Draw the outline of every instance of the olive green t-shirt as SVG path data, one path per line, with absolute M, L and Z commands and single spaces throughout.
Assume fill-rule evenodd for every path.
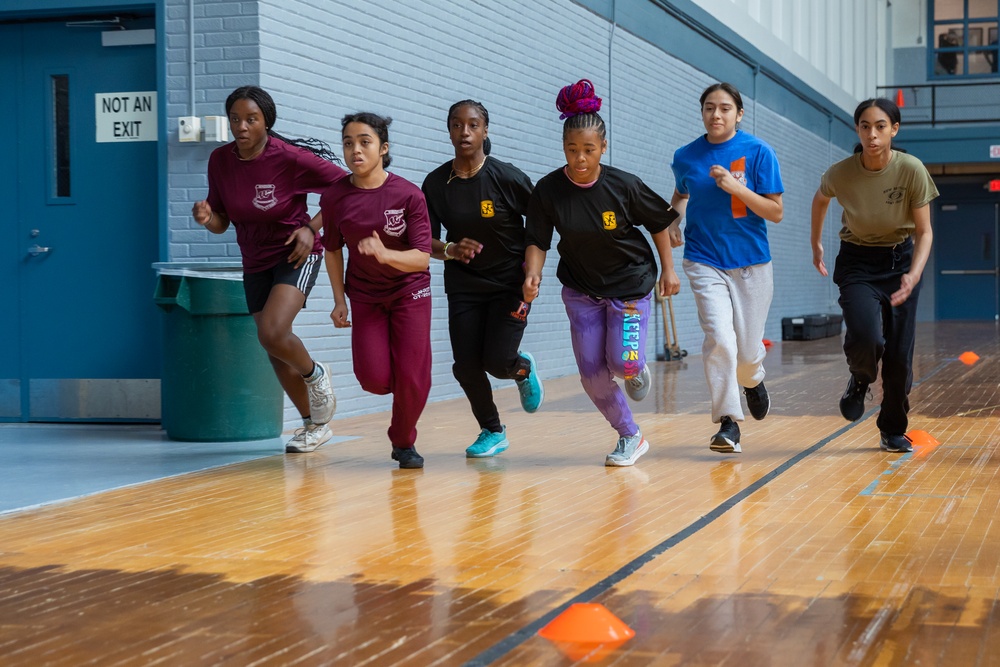
M 939 195 L 933 180 L 920 160 L 908 154 L 895 151 L 886 167 L 878 171 L 869 171 L 862 166 L 861 153 L 857 153 L 833 165 L 823 174 L 820 189 L 824 196 L 837 199 L 843 209 L 841 239 L 862 246 L 891 246 L 906 240 L 912 233 L 915 227 L 912 210 L 924 206 Z

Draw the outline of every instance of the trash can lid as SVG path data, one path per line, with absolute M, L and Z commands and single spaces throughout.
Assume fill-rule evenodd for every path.
M 241 262 L 157 262 L 152 264 L 152 268 L 156 271 L 157 275 L 180 276 L 238 281 L 243 281 L 243 270 Z

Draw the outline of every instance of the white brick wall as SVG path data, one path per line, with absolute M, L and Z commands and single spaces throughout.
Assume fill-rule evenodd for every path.
M 553 103 L 560 86 L 590 77 L 604 101 L 610 144 L 607 162 L 636 173 L 668 200 L 674 187 L 669 165 L 674 149 L 702 133 L 697 96 L 712 81 L 692 66 L 667 55 L 569 0 L 509 0 L 503 3 L 470 4 L 449 0 L 373 0 L 363 5 L 344 0 L 269 0 L 258 2 L 212 2 L 196 0 L 196 102 L 198 116 L 222 114 L 224 98 L 238 85 L 257 83 L 272 93 L 278 106 L 277 131 L 289 137 L 312 136 L 339 147 L 340 118 L 351 111 L 369 110 L 394 117 L 390 132 L 393 171 L 419 185 L 426 173 L 451 157 L 444 116 L 454 100 L 480 99 L 490 111 L 493 154 L 522 168 L 534 180 L 562 164 L 561 125 Z M 785 221 L 770 229 L 775 262 L 776 293 L 767 336 L 780 340 L 780 317 L 835 308 L 835 292 L 812 270 L 808 243 L 809 205 L 823 169 L 835 159 L 825 138 L 796 126 L 748 99 L 744 127 L 760 135 L 777 149 L 785 181 Z M 234 234 L 209 235 L 190 220 L 190 203 L 205 196 L 207 158 L 213 146 L 176 142 L 176 116 L 190 114 L 187 73 L 187 14 L 184 0 L 167 0 L 167 56 L 170 141 L 168 237 L 171 261 L 238 259 Z M 333 304 L 327 277 L 323 275 L 294 327 L 316 358 L 330 363 L 342 416 L 387 409 L 391 399 L 364 394 L 353 377 L 349 333 L 332 329 L 328 317 Z M 554 250 L 547 261 L 543 292 L 532 313 L 523 345 L 538 357 L 544 378 L 576 373 L 555 269 L 558 258 Z M 434 371 L 431 401 L 462 395 L 453 377 L 440 263 L 432 261 Z M 673 300 L 681 345 L 693 355 L 700 353 L 702 335 L 682 271 L 682 294 Z M 664 345 L 659 309 L 650 331 L 649 357 Z M 286 404 L 286 426 L 293 426 L 298 415 Z M 828 235 L 840 225 L 828 224 Z

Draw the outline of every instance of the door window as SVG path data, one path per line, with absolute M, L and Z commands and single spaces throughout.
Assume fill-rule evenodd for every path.
M 56 198 L 69 198 L 71 194 L 70 145 L 70 99 L 69 74 L 55 74 L 50 76 L 51 112 L 51 144 L 50 196 Z

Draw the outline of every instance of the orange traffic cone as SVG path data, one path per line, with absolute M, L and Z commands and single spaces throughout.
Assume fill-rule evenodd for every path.
M 967 351 L 959 355 L 958 359 L 963 363 L 970 366 L 974 364 L 978 361 L 980 357 L 975 353 L 971 351 Z
M 553 643 L 568 658 L 573 661 L 594 662 L 602 660 L 609 654 L 634 636 L 635 632 L 600 603 L 575 603 L 560 614 L 537 633 Z
M 906 437 L 915 445 L 920 446 L 936 446 L 941 443 L 937 440 L 925 430 L 914 429 L 906 433 Z
M 926 431 L 917 429 L 913 429 L 906 433 L 906 436 L 917 450 L 915 457 L 922 458 L 926 456 L 937 447 L 941 444 L 940 442 Z
M 902 89 L 897 89 L 896 98 L 896 103 L 897 107 L 902 108 L 905 106 L 905 101 L 904 94 Z

